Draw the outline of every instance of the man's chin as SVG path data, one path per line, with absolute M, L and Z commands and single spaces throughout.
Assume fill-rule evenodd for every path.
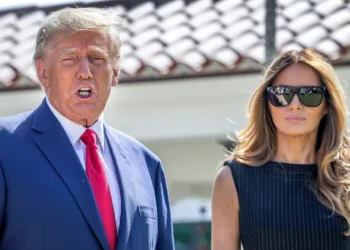
M 97 103 L 95 102 L 78 102 L 71 105 L 71 109 L 75 114 L 84 116 L 99 113 L 100 109 L 99 106 L 101 106 Z M 102 110 L 101 111 L 102 113 Z
M 69 118 L 67 117 L 69 119 L 75 123 L 76 123 L 83 126 L 88 127 L 92 125 L 97 121 L 101 114 L 101 113 L 94 111 L 96 110 L 90 109 L 79 109 L 74 111 L 75 115 Z
M 76 121 L 72 121 L 82 126 L 86 127 L 90 127 L 97 121 L 99 117 L 97 116 L 98 117 L 93 117 L 89 116 L 91 117 L 81 117 L 74 120 Z

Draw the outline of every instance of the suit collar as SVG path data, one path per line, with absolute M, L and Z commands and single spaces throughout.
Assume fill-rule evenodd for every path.
M 47 97 L 46 96 L 45 101 L 50 110 L 64 129 L 72 145 L 75 145 L 78 141 L 86 129 L 85 127 L 79 124 L 77 124 L 70 120 L 65 117 L 54 108 Z M 90 127 L 89 128 L 93 130 L 97 134 L 98 142 L 100 145 L 103 152 L 104 148 L 104 130 L 103 113 L 96 122 Z
M 134 167 L 127 151 L 123 146 L 119 137 L 117 133 L 113 129 L 108 126 L 105 126 L 105 132 L 108 146 L 110 147 L 112 154 L 112 158 L 116 167 L 117 178 L 120 186 L 121 196 L 121 205 L 122 203 L 120 225 L 118 235 L 118 241 L 117 250 L 125 250 L 127 246 L 128 241 L 131 231 L 133 220 L 137 210 L 137 203 L 135 185 L 134 177 L 133 175 Z

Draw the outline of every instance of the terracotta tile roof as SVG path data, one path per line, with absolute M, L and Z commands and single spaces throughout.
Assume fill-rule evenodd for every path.
M 129 9 L 121 5 L 115 6 L 116 10 L 125 18 L 125 28 L 121 34 L 122 44 L 121 80 L 126 81 L 149 80 L 219 74 L 230 74 L 255 71 L 259 70 L 264 61 L 264 37 L 265 29 L 264 25 L 265 11 L 264 0 L 200 0 L 187 4 L 182 0 L 175 0 L 157 7 L 153 2 L 146 2 Z M 276 42 L 278 51 L 308 47 L 315 48 L 329 57 L 336 64 L 350 64 L 350 4 L 348 0 L 278 0 L 277 17 L 277 33 Z M 36 33 L 48 12 L 54 9 L 45 7 L 19 12 L 13 9 L 0 15 L 0 80 L 0 89 L 16 89 L 24 87 L 39 86 L 32 63 L 32 58 Z

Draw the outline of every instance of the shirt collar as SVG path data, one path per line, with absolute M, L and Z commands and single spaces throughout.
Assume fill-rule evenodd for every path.
M 65 117 L 61 114 L 54 108 L 46 96 L 46 102 L 48 106 L 61 125 L 65 131 L 70 141 L 73 146 L 80 140 L 80 138 L 85 131 L 86 129 L 84 126 L 77 124 L 70 120 Z M 93 130 L 97 135 L 98 140 L 97 140 L 101 147 L 102 152 L 104 149 L 104 129 L 103 114 L 101 114 L 101 115 L 97 121 L 90 127 L 89 128 Z

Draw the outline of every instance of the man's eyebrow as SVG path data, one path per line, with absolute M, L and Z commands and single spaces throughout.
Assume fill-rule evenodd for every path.
M 88 49 L 88 53 L 97 53 L 106 57 L 109 57 L 108 51 L 105 50 L 98 47 L 91 47 Z M 71 55 L 76 53 L 79 52 L 77 48 L 69 48 L 69 49 L 62 51 L 59 54 L 60 56 Z
M 92 46 L 94 47 L 90 47 L 88 50 L 89 53 L 98 53 L 108 57 L 109 56 L 108 51 L 107 51 L 96 46 Z
M 62 55 L 70 55 L 76 53 L 78 50 L 75 48 L 71 48 L 60 52 L 59 54 Z

